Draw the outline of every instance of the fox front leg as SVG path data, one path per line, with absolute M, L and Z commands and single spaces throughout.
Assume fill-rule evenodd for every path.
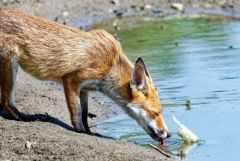
M 80 100 L 81 104 L 82 116 L 82 121 L 85 129 L 87 133 L 91 134 L 91 132 L 88 125 L 88 119 L 87 121 L 88 117 L 88 92 L 86 91 L 80 91 Z
M 66 100 L 70 114 L 71 118 L 72 125 L 73 125 L 76 132 L 85 133 L 87 132 L 87 129 L 85 129 L 82 119 L 83 114 L 82 111 L 80 99 L 79 95 L 80 91 L 80 85 L 75 83 L 72 80 L 72 79 L 66 77 L 65 79 L 65 77 L 61 80 L 63 80 L 63 83 Z

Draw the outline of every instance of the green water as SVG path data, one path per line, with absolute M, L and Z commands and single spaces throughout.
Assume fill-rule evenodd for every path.
M 164 117 L 173 136 L 167 140 L 165 149 L 177 154 L 181 151 L 185 151 L 187 154 L 184 160 L 189 161 L 213 161 L 240 160 L 239 149 L 240 151 L 240 142 L 239 138 L 240 132 L 240 63 L 240 22 L 221 22 L 216 21 L 212 22 L 198 19 L 194 20 L 182 19 L 184 20 L 175 20 L 146 24 L 140 27 L 119 31 L 119 37 L 125 52 L 134 61 L 139 55 L 143 58 L 151 74 L 158 89 L 161 101 L 164 108 Z M 123 114 L 99 124 L 98 127 L 103 129 L 107 135 L 123 140 L 142 145 L 151 144 L 159 144 L 153 140 L 131 119 L 127 115 Z M 172 112 L 183 123 L 198 135 L 201 140 L 200 144 L 196 144 L 192 146 L 186 146 L 176 134 L 178 129 L 171 116 Z M 191 107 L 186 107 L 186 100 L 191 100 Z

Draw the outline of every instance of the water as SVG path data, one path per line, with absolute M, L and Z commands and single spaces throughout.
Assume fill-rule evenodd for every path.
M 143 58 L 151 74 L 158 89 L 161 101 L 164 108 L 164 117 L 170 130 L 174 133 L 172 137 L 167 140 L 165 148 L 176 154 L 185 148 L 190 151 L 184 159 L 186 161 L 213 161 L 240 160 L 239 149 L 240 151 L 240 106 L 239 108 L 240 101 L 240 22 L 222 22 L 216 21 L 212 22 L 198 19 L 194 20 L 182 19 L 184 20 L 173 20 L 165 22 L 158 22 L 131 29 L 123 30 L 119 34 L 124 50 L 133 62 L 139 55 Z M 116 138 L 145 146 L 149 143 L 158 144 L 153 140 L 131 119 L 124 114 L 99 124 L 98 127 L 103 128 L 106 134 Z M 185 146 L 176 134 L 177 128 L 171 117 L 172 113 L 183 123 L 198 135 L 201 139 L 201 143 L 189 148 Z M 188 98 L 192 103 L 191 108 L 187 108 L 185 104 Z

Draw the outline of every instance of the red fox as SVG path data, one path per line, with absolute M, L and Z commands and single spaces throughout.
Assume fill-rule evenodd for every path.
M 27 121 L 23 114 L 19 112 L 15 106 L 14 99 L 14 92 L 16 76 L 19 64 L 26 72 L 39 79 L 55 81 L 63 84 L 67 104 L 70 114 L 72 124 L 77 132 L 87 133 L 91 134 L 87 121 L 88 109 L 88 91 L 99 91 L 108 96 L 124 109 L 152 138 L 158 141 L 162 141 L 170 136 L 169 132 L 162 115 L 163 110 L 157 92 L 150 75 L 146 68 L 142 59 L 139 57 L 133 65 L 123 52 L 119 42 L 111 35 L 103 30 L 82 31 L 71 27 L 56 23 L 49 20 L 8 9 L 0 9 L 0 71 L 1 105 L 10 116 L 17 120 Z

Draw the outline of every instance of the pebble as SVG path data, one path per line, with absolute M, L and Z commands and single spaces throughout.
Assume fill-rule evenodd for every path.
M 117 12 L 116 15 L 118 17 L 122 17 L 123 15 L 123 13 L 121 12 Z
M 234 8 L 234 4 L 231 3 L 227 1 L 220 1 L 219 4 L 222 8 Z
M 163 12 L 159 9 L 153 9 L 152 7 L 151 11 L 154 15 L 158 15 Z
M 109 13 L 113 13 L 113 9 L 109 9 L 108 12 Z
M 184 10 L 184 5 L 181 3 L 173 3 L 171 4 L 171 8 L 172 8 L 178 11 L 183 12 Z
M 140 6 L 140 10 L 142 11 L 146 8 L 144 6 Z
M 130 7 L 134 9 L 136 9 L 136 5 L 131 5 Z
M 113 23 L 113 27 L 117 27 L 118 25 L 118 24 L 115 20 Z
M 147 3 L 144 7 L 144 9 L 148 10 L 151 9 L 152 9 L 152 5 L 148 4 Z
M 114 5 L 119 6 L 120 5 L 120 1 L 118 0 L 111 0 L 111 3 Z
M 69 16 L 69 12 L 67 11 L 63 11 L 65 12 L 62 12 L 63 17 L 65 18 Z
M 99 105 L 104 105 L 106 103 L 103 101 L 98 102 L 101 104 Z
M 117 18 L 113 23 L 113 26 L 115 31 L 119 31 L 120 29 Z
M 28 141 L 26 141 L 25 146 L 26 149 L 30 150 L 32 145 L 32 143 Z
M 8 2 L 8 0 L 3 0 L 2 2 L 5 4 L 9 3 Z

